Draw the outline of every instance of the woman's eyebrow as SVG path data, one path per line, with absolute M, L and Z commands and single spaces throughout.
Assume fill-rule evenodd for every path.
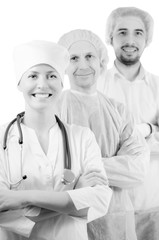
M 51 69 L 53 70 L 50 70 L 46 72 L 47 74 L 50 73 L 54 72 L 58 73 L 55 69 Z M 28 73 L 32 74 L 30 73 L 39 74 L 39 72 L 37 71 L 32 70 Z
M 120 28 L 116 31 L 125 31 L 129 29 L 126 28 Z
M 29 73 L 34 73 L 38 74 L 39 72 L 38 71 L 30 70 Z

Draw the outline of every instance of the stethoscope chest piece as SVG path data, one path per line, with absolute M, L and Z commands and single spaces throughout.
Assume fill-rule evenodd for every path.
M 75 176 L 73 172 L 69 169 L 64 169 L 61 181 L 64 185 L 68 185 L 74 182 L 75 180 Z

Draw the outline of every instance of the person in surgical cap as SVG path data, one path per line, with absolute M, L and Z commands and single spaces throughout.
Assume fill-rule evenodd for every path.
M 123 105 L 116 102 L 97 91 L 97 84 L 101 75 L 106 69 L 108 60 L 107 49 L 99 37 L 91 31 L 77 29 L 65 34 L 60 38 L 58 43 L 67 48 L 70 54 L 70 63 L 66 71 L 70 81 L 71 89 L 62 92 L 59 103 L 59 115 L 64 122 L 76 124 L 90 128 L 94 133 L 101 150 L 103 163 L 108 176 L 109 184 L 113 190 L 113 194 L 110 207 L 107 215 L 89 224 L 88 225 L 88 234 L 90 240 L 95 240 L 116 239 L 120 240 L 124 239 L 135 240 L 136 238 L 134 218 L 134 210 L 128 192 L 131 191 L 143 182 L 148 167 L 149 157 L 149 152 L 144 139 L 140 133 L 134 130 L 134 124 L 130 115 Z
M 6 125 L 0 127 L 0 240 L 23 240 L 27 239 L 34 240 L 63 240 L 87 240 L 87 223 L 105 215 L 107 212 L 112 193 L 108 185 L 107 177 L 102 163 L 100 150 L 94 135 L 89 128 L 64 124 L 60 120 L 55 114 L 57 102 L 62 90 L 62 84 L 65 71 L 69 63 L 69 54 L 66 48 L 54 43 L 45 41 L 33 41 L 16 47 L 14 53 L 14 59 L 18 89 L 22 92 L 25 100 L 25 113 L 20 119 L 20 123 L 23 139 L 23 144 L 19 137 L 18 122 L 13 123 L 8 133 L 8 138 L 5 137 Z M 66 154 L 71 154 L 71 168 L 63 169 L 67 163 Z M 88 174 L 84 184 L 80 183 L 80 187 L 78 181 L 80 174 Z M 3 148 L 4 143 L 3 139 L 7 140 L 5 147 Z M 65 151 L 65 143 L 69 152 Z M 97 169 L 95 175 L 93 169 Z M 91 188 L 87 182 L 91 183 Z
M 147 71 L 142 64 L 141 59 L 144 52 L 152 41 L 154 21 L 151 15 L 147 12 L 141 9 L 134 7 L 121 7 L 113 10 L 108 17 L 106 27 L 106 42 L 112 46 L 116 57 L 113 65 L 107 72 L 104 78 L 102 78 L 97 87 L 104 95 L 114 99 L 124 104 L 133 115 L 137 129 L 143 134 L 150 148 L 151 154 L 150 164 L 148 173 L 144 182 L 140 187 L 135 189 L 134 194 L 137 197 L 133 198 L 133 204 L 136 212 L 138 236 L 139 240 L 143 240 L 149 231 L 150 235 L 146 237 L 152 240 L 157 239 L 159 235 L 158 233 L 159 199 L 159 149 L 159 77 Z M 151 59 L 151 64 L 153 64 L 153 59 Z

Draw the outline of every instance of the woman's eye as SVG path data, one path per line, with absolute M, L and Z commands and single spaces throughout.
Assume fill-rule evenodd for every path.
M 36 74 L 32 74 L 28 76 L 28 78 L 35 79 L 37 78 L 37 75 Z
M 56 79 L 58 77 L 54 74 L 52 74 L 48 77 L 51 79 Z

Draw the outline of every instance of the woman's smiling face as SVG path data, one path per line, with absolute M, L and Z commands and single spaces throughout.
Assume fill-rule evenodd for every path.
M 54 68 L 49 65 L 44 64 L 40 64 L 32 67 L 24 73 L 22 77 L 18 86 L 18 88 L 23 94 L 26 104 L 30 107 L 34 109 L 44 109 L 50 107 L 52 107 L 56 102 L 58 98 L 61 93 L 62 88 L 62 84 L 61 79 L 59 74 Z

